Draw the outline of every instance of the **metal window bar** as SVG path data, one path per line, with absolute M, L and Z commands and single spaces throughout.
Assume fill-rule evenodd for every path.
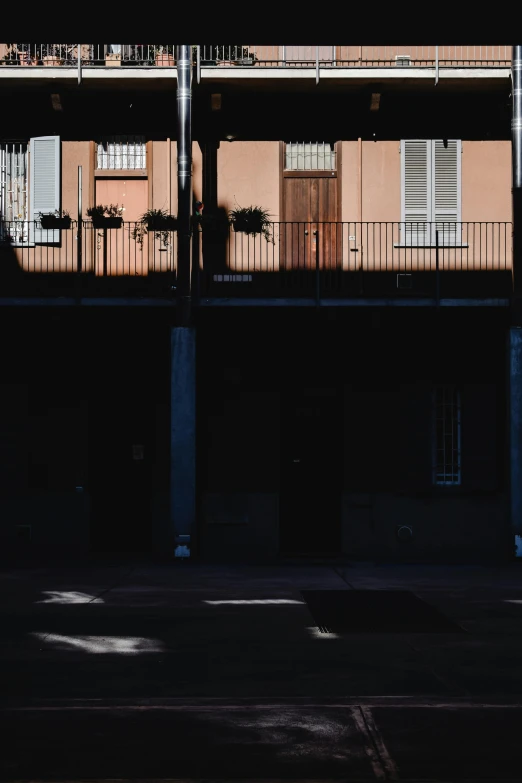
M 146 149 L 144 136 L 112 136 L 100 141 L 97 145 L 97 170 L 121 170 L 146 169 Z
M 297 171 L 319 170 L 336 171 L 336 152 L 333 144 L 326 142 L 288 142 L 285 146 L 285 169 Z
M 0 144 L 0 240 L 4 240 L 9 237 L 11 241 L 17 243 L 26 242 L 28 237 L 28 144 L 24 142 L 6 142 Z M 9 224 L 9 231 L 5 228 Z
M 455 386 L 444 385 L 436 388 L 434 394 L 435 437 L 434 452 L 434 483 L 438 485 L 461 485 L 461 410 L 460 393 Z

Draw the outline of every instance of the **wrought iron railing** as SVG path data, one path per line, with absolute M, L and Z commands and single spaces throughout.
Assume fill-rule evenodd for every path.
M 512 275 L 512 224 L 508 222 L 417 223 L 385 222 L 274 222 L 267 225 L 264 233 L 248 234 L 238 231 L 228 224 L 208 220 L 202 224 L 194 222 L 192 263 L 202 296 L 234 296 L 281 295 L 342 296 L 347 292 L 356 295 L 382 291 L 400 293 L 409 289 L 435 296 L 441 279 L 448 295 L 456 285 L 462 296 L 475 296 L 479 289 L 490 296 L 509 293 Z M 157 230 L 140 222 L 123 222 L 117 227 L 100 227 L 87 220 L 61 228 L 54 223 L 44 228 L 39 221 L 0 222 L 0 289 L 6 295 L 14 287 L 21 295 L 36 281 L 44 280 L 52 288 L 54 279 L 67 287 L 72 279 L 112 282 L 142 289 L 143 293 L 159 291 L 169 295 L 176 286 L 177 240 L 175 224 Z
M 200 65 L 205 66 L 285 67 L 306 68 L 317 66 L 326 67 L 356 67 L 373 68 L 377 67 L 504 68 L 511 66 L 511 45 L 445 45 L 325 46 L 199 45 Z M 79 44 L 14 43 L 10 44 L 0 44 L 0 63 L 4 65 L 67 66 L 77 65 L 79 56 L 84 66 L 175 66 L 177 45 L 133 44 Z M 196 64 L 198 47 L 193 45 L 193 55 Z

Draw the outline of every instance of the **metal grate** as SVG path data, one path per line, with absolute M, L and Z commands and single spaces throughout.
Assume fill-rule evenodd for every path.
M 434 392 L 434 427 L 435 431 L 434 456 L 434 483 L 438 485 L 460 485 L 461 481 L 461 415 L 460 392 L 453 386 L 444 385 L 436 388 Z
M 317 170 L 321 170 L 336 171 L 336 154 L 333 144 L 326 142 L 291 142 L 286 144 L 286 150 L 285 169 L 298 171 Z
M 11 241 L 22 241 L 26 234 L 28 214 L 28 144 L 24 142 L 0 142 L 0 240 L 6 240 L 8 235 Z M 9 232 L 5 227 L 8 222 Z
M 121 170 L 146 169 L 146 149 L 144 136 L 111 136 L 99 141 L 97 145 L 97 170 Z

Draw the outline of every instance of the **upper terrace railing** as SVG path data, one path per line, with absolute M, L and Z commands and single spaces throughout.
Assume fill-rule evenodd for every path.
M 511 66 L 511 46 L 499 45 L 436 46 L 432 45 L 405 46 L 309 46 L 213 45 L 199 45 L 200 62 L 202 66 L 284 67 L 309 68 L 320 64 L 321 68 L 336 67 L 362 68 L 391 67 L 504 68 Z M 83 66 L 176 66 L 177 45 L 131 44 L 79 44 L 14 43 L 0 45 L 0 64 L 6 66 L 77 66 L 79 55 Z M 194 63 L 197 59 L 197 47 L 193 46 Z
M 387 296 L 508 297 L 512 286 L 512 224 L 507 222 L 482 222 L 419 224 L 393 222 L 269 223 L 268 235 L 238 233 L 230 225 L 209 222 L 205 228 L 195 224 L 193 254 L 195 296 L 235 298 L 294 297 L 329 298 Z M 119 228 L 96 228 L 91 221 L 72 222 L 70 228 L 45 230 L 35 221 L 4 222 L 0 224 L 0 297 L 12 296 L 122 293 L 148 297 L 172 297 L 176 284 L 176 231 L 143 231 L 141 223 L 123 222 Z

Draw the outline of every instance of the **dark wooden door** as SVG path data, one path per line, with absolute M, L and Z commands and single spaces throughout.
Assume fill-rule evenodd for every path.
M 282 228 L 282 248 L 281 269 L 288 270 L 336 269 L 341 264 L 340 251 L 341 246 L 340 227 L 338 223 L 338 180 L 335 172 L 318 172 L 312 176 L 304 175 L 304 172 L 285 172 L 283 179 L 283 220 L 285 224 Z
M 281 439 L 280 537 L 280 551 L 284 553 L 305 554 L 335 554 L 341 550 L 341 524 L 342 424 L 340 420 L 341 405 L 338 389 L 334 386 L 304 380 L 300 382 L 293 381 L 288 384 L 284 394 Z

